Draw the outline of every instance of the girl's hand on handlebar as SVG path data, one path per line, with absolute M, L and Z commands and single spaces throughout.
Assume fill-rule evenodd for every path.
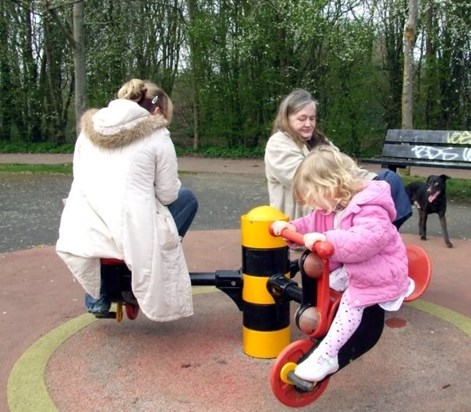
M 326 241 L 326 237 L 324 234 L 316 232 L 311 232 L 313 233 L 308 233 L 303 235 L 304 243 L 306 248 L 312 251 L 314 247 L 314 244 L 320 241 Z
M 275 236 L 280 236 L 282 231 L 287 228 L 290 230 L 296 231 L 295 227 L 286 221 L 277 220 L 272 223 L 271 227 L 272 231 Z

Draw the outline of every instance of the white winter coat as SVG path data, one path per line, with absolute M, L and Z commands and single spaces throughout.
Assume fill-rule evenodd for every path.
M 169 321 L 193 315 L 191 283 L 176 225 L 166 206 L 176 200 L 180 186 L 176 153 L 168 131 L 166 119 L 159 115 L 153 115 L 132 101 L 120 99 L 111 102 L 105 109 L 87 111 L 82 118 L 82 131 L 77 140 L 73 162 L 74 180 L 62 214 L 56 250 L 86 292 L 96 298 L 100 294 L 100 257 L 123 259 L 132 272 L 132 289 L 143 313 L 150 319 L 156 321 Z
M 276 208 L 289 216 L 291 221 L 307 214 L 310 209 L 298 207 L 295 202 L 293 197 L 292 182 L 297 168 L 302 161 L 310 152 L 309 148 L 305 144 L 301 147 L 296 144 L 294 140 L 284 133 L 280 131 L 271 136 L 267 142 L 265 150 L 265 171 L 267 180 L 270 206 Z

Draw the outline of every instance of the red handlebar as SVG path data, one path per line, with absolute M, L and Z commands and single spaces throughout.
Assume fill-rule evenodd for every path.
M 318 254 L 322 258 L 329 258 L 334 252 L 333 246 L 330 242 L 324 241 L 319 241 L 314 244 L 314 252 Z M 286 228 L 282 231 L 280 236 L 286 239 L 299 245 L 304 246 L 304 235 L 298 232 L 293 231 Z M 272 228 L 270 226 L 270 232 L 273 236 Z
M 286 239 L 299 245 L 304 246 L 304 235 L 298 232 L 290 230 L 286 228 L 281 232 L 280 236 L 281 236 Z

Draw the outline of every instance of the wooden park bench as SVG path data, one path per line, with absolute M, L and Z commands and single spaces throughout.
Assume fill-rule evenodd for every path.
M 471 131 L 425 130 L 399 129 L 389 129 L 387 133 L 383 147 L 381 157 L 366 158 L 359 160 L 363 163 L 381 164 L 382 167 L 395 171 L 399 168 L 404 168 L 408 166 L 423 167 L 431 167 L 455 169 L 471 169 Z

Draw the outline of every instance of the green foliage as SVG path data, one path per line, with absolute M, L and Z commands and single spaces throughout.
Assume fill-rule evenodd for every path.
M 177 146 L 176 151 L 178 156 L 191 156 L 213 158 L 259 158 L 263 158 L 264 154 L 264 148 L 260 147 L 251 148 L 243 147 L 224 147 L 210 146 L 195 150 L 191 148 L 182 148 Z
M 403 31 L 408 2 L 398 0 L 356 1 L 273 0 L 269 1 L 189 0 L 156 1 L 90 0 L 84 3 L 85 10 L 87 94 L 88 107 L 103 107 L 112 99 L 123 82 L 132 77 L 152 79 L 171 95 L 175 105 L 175 115 L 171 130 L 176 142 L 183 147 L 198 145 L 202 153 L 216 146 L 216 152 L 247 150 L 247 154 L 258 153 L 268 137 L 277 108 L 283 97 L 295 88 L 305 88 L 319 100 L 319 125 L 344 151 L 359 156 L 379 153 L 386 129 L 401 126 L 402 59 Z M 10 141 L 61 143 L 75 141 L 74 80 L 74 49 L 66 34 L 71 34 L 73 1 L 55 0 L 51 2 L 3 2 L 0 18 L 0 33 L 4 40 L 0 46 L 0 141 L 6 144 Z M 470 75 L 470 0 L 439 1 L 423 0 L 420 7 L 414 67 L 414 128 L 468 130 L 471 126 Z
M 321 115 L 325 115 L 325 120 L 322 124 L 325 131 L 334 142 L 345 151 L 352 155 L 356 156 L 370 149 L 377 137 L 383 134 L 384 126 L 381 119 L 383 111 L 377 90 L 374 62 L 371 57 L 374 43 L 370 25 L 365 21 L 358 21 L 352 22 L 347 20 L 339 23 L 330 33 L 327 60 L 329 68 L 329 74 L 324 81 L 324 98 L 321 104 Z
M 16 141 L 12 142 L 6 141 L 0 141 L 0 153 L 72 153 L 74 149 L 74 144 L 70 143 L 59 144 L 52 142 L 48 142 L 32 143 L 21 141 Z

